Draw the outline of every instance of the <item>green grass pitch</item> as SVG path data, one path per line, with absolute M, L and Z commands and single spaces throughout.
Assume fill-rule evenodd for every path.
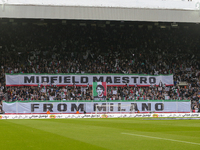
M 144 118 L 104 118 L 100 119 L 94 118 L 92 119 L 45 119 L 23 120 L 0 120 L 1 137 L 0 142 L 0 146 L 1 150 L 72 150 L 105 150 L 103 149 L 112 150 L 189 150 L 200 149 L 200 120 L 144 120 Z

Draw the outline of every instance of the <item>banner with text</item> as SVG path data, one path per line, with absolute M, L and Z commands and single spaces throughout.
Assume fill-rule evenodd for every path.
M 118 113 L 141 112 L 190 112 L 191 108 L 191 104 L 190 101 L 180 102 L 179 101 L 175 102 L 122 102 L 82 102 L 78 101 L 80 102 L 15 102 L 11 103 L 3 102 L 3 110 L 7 113 L 47 113 L 45 112 L 49 111 L 52 113 L 76 113 L 77 110 L 81 113 L 85 112 L 90 113 Z
M 147 118 L 154 117 L 154 118 L 161 117 L 172 117 L 176 120 L 189 120 L 187 119 L 194 120 L 200 120 L 200 113 L 158 113 L 160 114 L 152 113 L 125 113 L 121 114 L 19 114 L 12 114 L 4 115 L 6 114 L 0 115 L 0 119 L 57 119 L 78 118 L 134 118 L 143 117 Z M 174 118 L 174 117 L 178 117 L 179 118 Z
M 67 86 L 65 85 L 71 86 L 75 84 L 83 86 L 92 85 L 94 81 L 95 82 L 106 82 L 108 87 L 109 86 L 123 86 L 127 85 L 131 86 L 136 85 L 143 86 L 156 85 L 154 84 L 159 85 L 160 81 L 168 86 L 172 86 L 173 84 L 173 75 L 149 75 L 129 74 L 6 74 L 6 86 L 36 86 L 46 84 L 44 85 L 48 85 Z

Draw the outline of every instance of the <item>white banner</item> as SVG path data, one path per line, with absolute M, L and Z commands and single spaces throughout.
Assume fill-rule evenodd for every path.
M 75 113 L 78 111 L 83 114 L 85 110 L 86 113 L 96 113 L 96 109 L 98 114 L 99 113 L 103 113 L 101 114 L 108 113 L 121 113 L 142 112 L 154 112 L 158 113 L 167 112 L 190 112 L 191 110 L 191 105 L 190 101 L 186 101 L 182 102 L 181 101 L 169 102 L 162 101 L 152 102 L 136 102 L 132 101 L 128 102 L 97 102 L 82 102 L 78 101 L 80 102 L 15 102 L 11 103 L 3 102 L 3 110 L 7 113 L 47 113 L 45 112 L 49 111 L 52 113 Z
M 142 117 L 149 118 L 149 119 L 153 117 L 158 119 L 159 120 L 168 120 L 172 119 L 181 120 L 196 119 L 200 120 L 200 113 L 161 113 L 157 114 L 153 113 L 135 113 L 133 114 L 96 114 L 58 114 L 34 114 L 16 115 L 0 115 L 0 119 L 56 119 L 79 118 L 135 118 Z M 158 118 L 160 117 L 171 117 L 169 118 Z M 174 117 L 178 117 L 179 118 L 174 118 Z
M 66 85 L 71 86 L 75 84 L 78 85 L 92 85 L 93 82 L 106 82 L 108 86 L 125 86 L 126 84 L 131 86 L 136 85 L 143 86 L 156 85 L 154 84 L 159 85 L 160 81 L 168 86 L 172 86 L 173 84 L 173 75 L 147 75 L 127 74 L 78 74 L 80 75 L 74 74 L 6 74 L 6 86 L 36 86 L 45 84 L 49 85 L 66 86 Z

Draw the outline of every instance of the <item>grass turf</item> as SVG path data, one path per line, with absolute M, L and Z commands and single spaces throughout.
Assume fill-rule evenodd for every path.
M 87 150 L 105 149 L 116 150 L 160 150 L 180 150 L 184 149 L 187 150 L 191 149 L 192 150 L 200 148 L 200 120 L 144 120 L 141 118 L 120 118 L 112 119 L 108 118 L 96 119 L 49 119 L 27 120 L 0 120 L 1 137 L 0 144 L 1 150 L 9 150 L 13 149 L 18 150 L 41 150 L 47 149 L 52 150 L 70 149 Z M 186 142 L 193 142 L 191 143 L 184 143 Z M 156 139 L 161 138 L 163 139 Z

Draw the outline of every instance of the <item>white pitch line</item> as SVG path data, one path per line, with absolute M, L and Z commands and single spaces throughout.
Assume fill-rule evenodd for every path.
M 171 141 L 178 142 L 186 143 L 191 144 L 200 145 L 200 143 L 198 143 L 183 141 L 178 140 L 163 138 L 157 137 L 142 135 L 138 134 L 126 133 L 120 133 L 123 134 L 130 135 L 143 137 L 150 138 L 158 139 Z

